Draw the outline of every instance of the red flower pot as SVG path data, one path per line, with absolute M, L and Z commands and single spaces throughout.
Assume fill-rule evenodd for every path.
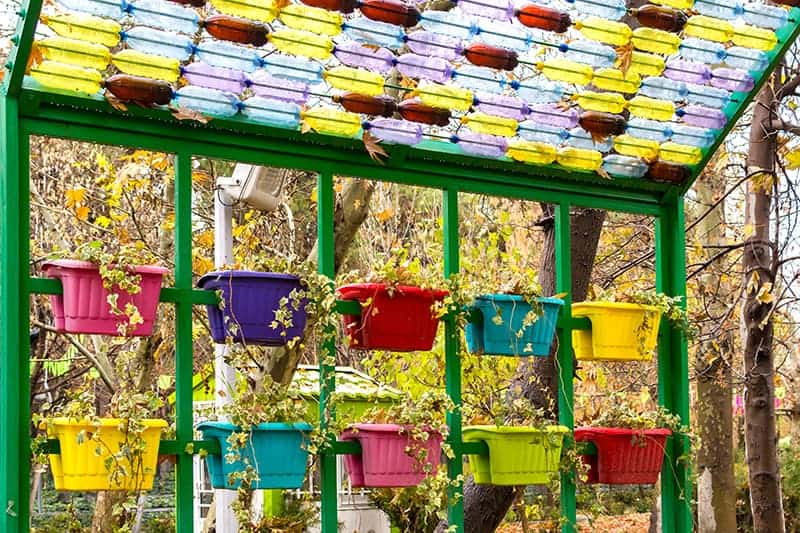
M 581 457 L 590 468 L 587 482 L 609 484 L 653 484 L 657 482 L 662 466 L 666 441 L 671 432 L 667 429 L 637 430 L 632 429 L 583 427 L 574 429 L 575 442 L 592 442 L 596 447 L 597 451 L 596 455 L 585 455 Z
M 59 260 L 42 263 L 42 271 L 47 277 L 60 279 L 63 289 L 63 294 L 50 296 L 56 329 L 61 332 L 120 336 L 119 326 L 128 326 L 128 318 L 124 315 L 114 315 L 108 301 L 109 291 L 105 288 L 97 265 L 89 262 L 73 260 Z M 132 295 L 116 287 L 112 287 L 112 292 L 118 296 L 117 307 L 123 311 L 128 303 L 135 305 L 142 318 L 142 323 L 126 333 L 131 336 L 151 336 L 157 308 L 163 275 L 169 270 L 159 266 L 140 266 L 133 269 L 132 273 L 141 277 L 140 292 Z
M 355 300 L 362 303 L 361 316 L 343 315 L 343 322 L 352 347 L 363 349 L 382 349 L 403 352 L 420 350 L 424 351 L 432 348 L 438 327 L 439 319 L 433 314 L 432 307 L 436 301 L 441 301 L 449 292 L 441 290 L 432 290 L 411 286 L 388 286 L 384 284 L 367 283 L 346 285 L 337 289 L 343 300 Z
M 430 431 L 428 440 L 415 440 L 413 436 L 413 428 L 392 424 L 355 424 L 342 433 L 340 440 L 358 440 L 362 449 L 361 455 L 345 455 L 345 465 L 353 487 L 402 487 L 417 486 L 429 473 L 434 473 L 440 463 L 442 436 L 439 432 Z

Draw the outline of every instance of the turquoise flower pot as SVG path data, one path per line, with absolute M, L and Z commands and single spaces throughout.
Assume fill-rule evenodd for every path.
M 465 331 L 468 350 L 473 353 L 508 356 L 548 356 L 554 338 L 559 311 L 564 302 L 559 298 L 543 297 L 537 299 L 543 313 L 534 323 L 523 325 L 524 319 L 533 308 L 521 295 L 493 294 L 477 296 L 474 307 L 479 311 L 479 320 L 468 324 Z
M 304 482 L 308 458 L 308 434 L 312 428 L 309 424 L 302 422 L 290 424 L 284 423 L 262 423 L 252 428 L 249 442 L 243 448 L 233 449 L 227 440 L 232 433 L 240 431 L 239 427 L 226 422 L 203 422 L 196 427 L 202 434 L 204 440 L 218 440 L 221 450 L 221 455 L 208 455 L 206 459 L 212 487 L 216 489 L 236 489 L 240 487 L 241 481 L 230 482 L 230 474 L 245 471 L 249 465 L 257 472 L 258 477 L 251 485 L 252 489 L 300 488 Z M 238 460 L 228 462 L 227 455 L 232 452 L 239 454 Z

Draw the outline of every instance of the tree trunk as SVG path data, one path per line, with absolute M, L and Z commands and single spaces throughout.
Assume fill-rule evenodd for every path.
M 724 316 L 730 296 L 726 283 L 720 282 L 721 266 L 717 263 L 710 264 L 701 278 L 698 291 L 708 315 L 708 325 L 703 332 L 704 341 L 697 354 L 695 364 L 697 395 L 696 406 L 698 434 L 700 442 L 697 459 L 698 470 L 697 491 L 697 515 L 698 533 L 728 533 L 736 530 L 736 493 L 733 458 L 732 382 L 731 362 L 732 340 L 726 324 L 720 324 L 718 319 Z M 722 202 L 698 223 L 698 231 L 702 244 L 714 247 L 728 244 L 725 232 L 724 207 L 726 202 Z M 710 172 L 697 181 L 696 190 L 703 211 L 713 205 L 725 191 L 725 182 L 723 178 Z M 711 254 L 716 253 L 716 248 L 711 248 Z
M 571 212 L 572 293 L 573 301 L 581 301 L 586 298 L 600 235 L 606 211 L 584 209 Z M 498 527 L 514 500 L 514 488 L 489 485 L 476 485 L 470 477 L 464 484 L 464 533 L 491 533 Z M 557 416 L 558 373 L 553 352 L 549 358 L 537 357 L 523 358 L 518 367 L 518 374 L 510 391 L 510 395 L 527 397 L 533 404 L 547 409 L 553 416 Z M 544 248 L 540 259 L 539 280 L 545 294 L 553 294 L 555 290 L 555 232 L 552 206 L 543 205 L 543 216 L 539 223 L 543 226 Z M 445 529 L 441 523 L 438 532 Z
M 745 223 L 753 231 L 745 243 L 743 262 L 745 293 L 742 311 L 742 339 L 745 373 L 745 441 L 754 529 L 755 533 L 785 533 L 780 473 L 778 461 L 774 385 L 773 321 L 772 316 L 773 304 L 769 299 L 776 270 L 776 260 L 769 230 L 776 146 L 776 134 L 770 127 L 770 119 L 776 107 L 772 84 L 767 84 L 757 97 L 749 139 L 748 173 L 754 176 L 748 181 Z M 774 79 L 775 87 L 780 83 L 780 79 Z

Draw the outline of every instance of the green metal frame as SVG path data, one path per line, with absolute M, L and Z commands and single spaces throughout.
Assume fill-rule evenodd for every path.
M 318 271 L 332 278 L 334 271 L 334 174 L 434 188 L 442 190 L 444 229 L 443 276 L 459 272 L 459 193 L 487 194 L 555 204 L 557 292 L 568 293 L 559 323 L 559 350 L 558 354 L 560 423 L 573 428 L 573 367 L 571 330 L 589 327 L 571 315 L 570 208 L 575 207 L 602 209 L 651 216 L 656 222 L 656 283 L 659 291 L 676 296 L 685 296 L 685 256 L 683 195 L 692 183 L 676 186 L 640 180 L 605 180 L 593 174 L 500 161 L 481 160 L 450 153 L 391 147 L 385 165 L 369 159 L 360 142 L 258 126 L 238 120 L 216 120 L 204 125 L 176 121 L 164 111 L 133 108 L 123 115 L 102 100 L 41 91 L 24 85 L 24 69 L 43 0 L 24 0 L 0 100 L 0 241 L 3 245 L 0 278 L 0 387 L 1 392 L 0 465 L 0 532 L 15 533 L 29 530 L 30 457 L 29 302 L 31 295 L 60 293 L 59 281 L 30 277 L 30 236 L 29 165 L 31 136 L 47 136 L 166 152 L 175 154 L 176 239 L 175 286 L 162 289 L 161 301 L 176 305 L 176 439 L 161 442 L 160 453 L 177 456 L 177 531 L 192 531 L 192 452 L 220 453 L 212 442 L 192 440 L 192 306 L 214 303 L 214 296 L 192 288 L 191 245 L 191 158 L 208 157 L 315 172 L 318 177 Z M 680 435 L 669 438 L 662 472 L 663 533 L 689 533 L 692 529 L 690 477 L 685 458 L 689 451 L 687 439 Z M 658 353 L 659 401 L 688 424 L 689 412 L 687 341 L 682 333 L 662 326 Z M 338 532 L 335 455 L 361 452 L 355 443 L 337 443 L 321 452 L 322 495 L 321 518 L 323 533 Z M 457 405 L 461 400 L 460 333 L 452 320 L 445 319 L 446 390 Z M 447 465 L 452 479 L 462 474 L 463 455 L 487 453 L 484 445 L 462 442 L 460 414 L 456 410 L 447 417 L 454 457 Z M 725 113 L 734 120 L 740 115 L 800 30 L 796 22 L 779 33 L 781 48 L 771 53 L 771 63 L 753 91 Z M 565 473 L 560 487 L 564 533 L 575 531 L 575 478 Z M 450 490 L 448 519 L 458 532 L 463 531 L 464 513 L 460 487 Z M 320 410 L 324 413 L 335 382 L 332 366 L 321 365 Z M 713 153 L 711 149 L 692 174 L 695 179 Z M 793 8 L 791 17 L 798 22 L 800 10 Z M 335 355 L 335 346 L 327 345 L 328 354 Z

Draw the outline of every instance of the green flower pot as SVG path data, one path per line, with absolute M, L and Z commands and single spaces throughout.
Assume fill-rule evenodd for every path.
M 569 430 L 563 426 L 549 426 L 545 428 L 483 425 L 464 427 L 463 432 L 463 441 L 468 442 L 484 441 L 489 449 L 489 456 L 469 455 L 469 461 L 476 484 L 515 485 L 547 484 L 554 473 L 558 471 L 564 434 Z

